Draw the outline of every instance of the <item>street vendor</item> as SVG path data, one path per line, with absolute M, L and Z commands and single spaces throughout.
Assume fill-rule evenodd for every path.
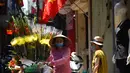
M 50 55 L 48 59 L 47 58 L 47 62 L 50 62 L 48 64 L 50 65 L 48 66 L 53 66 L 54 68 L 54 72 L 52 73 L 71 73 L 70 62 L 70 48 L 69 47 L 71 43 L 68 37 L 67 37 L 63 35 L 57 35 L 55 36 L 51 39 L 49 43 L 50 43 L 51 47 Z

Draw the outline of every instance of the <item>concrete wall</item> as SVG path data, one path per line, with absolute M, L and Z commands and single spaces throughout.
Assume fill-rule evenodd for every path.
M 112 34 L 112 27 L 111 18 L 112 20 L 111 13 L 112 15 L 108 1 L 111 1 L 109 0 L 97 0 L 99 1 L 95 0 L 92 0 L 92 33 L 93 37 L 97 35 L 102 36 L 104 36 L 104 45 L 103 49 L 105 52 L 107 56 L 108 66 L 108 70 L 109 72 L 107 73 L 113 73 L 113 66 L 112 59 L 113 49 L 113 45 L 112 41 L 113 43 Z
M 87 61 L 87 57 L 86 54 L 87 56 L 86 43 L 86 26 L 84 14 L 79 14 L 77 11 L 76 18 L 76 27 L 75 25 L 76 29 L 76 52 L 83 58 L 84 62 L 84 68 L 87 69 L 87 62 L 86 59 Z

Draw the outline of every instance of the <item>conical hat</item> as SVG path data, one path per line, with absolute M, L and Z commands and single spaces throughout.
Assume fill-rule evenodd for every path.
M 55 44 L 54 40 L 55 41 L 54 39 L 59 38 L 64 38 L 65 40 L 65 46 L 69 46 L 71 44 L 71 40 L 67 37 L 63 35 L 60 34 L 55 36 L 51 39 L 50 38 L 49 44 L 52 46 L 56 45 Z

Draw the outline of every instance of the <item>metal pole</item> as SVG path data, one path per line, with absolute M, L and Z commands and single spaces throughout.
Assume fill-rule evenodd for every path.
M 92 65 L 91 67 L 92 63 L 92 59 L 91 50 L 90 48 L 91 46 L 90 42 L 92 38 L 92 0 L 88 0 L 88 36 L 89 50 L 89 73 L 92 73 Z

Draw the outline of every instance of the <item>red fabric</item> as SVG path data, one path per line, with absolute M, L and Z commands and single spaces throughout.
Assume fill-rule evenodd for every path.
M 73 29 L 69 30 L 68 31 L 68 36 L 71 40 L 72 41 L 72 45 L 70 45 L 71 51 L 71 52 L 75 52 L 75 25 L 73 23 Z
M 65 4 L 66 0 L 45 0 L 45 6 L 42 8 L 44 8 L 43 15 L 42 19 L 44 23 L 47 23 L 50 18 L 52 18 L 52 20 L 63 6 Z
M 31 9 L 31 13 L 34 14 L 36 13 L 36 10 L 33 6 Z

